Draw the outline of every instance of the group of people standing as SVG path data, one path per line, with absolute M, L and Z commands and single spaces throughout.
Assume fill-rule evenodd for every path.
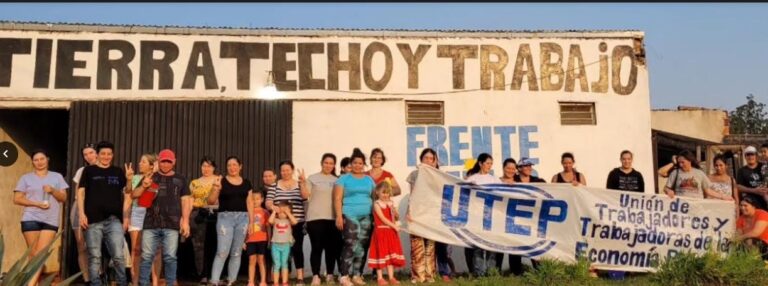
M 158 285 L 161 267 L 167 286 L 176 284 L 177 252 L 180 239 L 191 239 L 195 256 L 195 266 L 202 283 L 231 285 L 237 280 L 242 253 L 247 254 L 249 263 L 249 285 L 287 284 L 291 259 L 296 270 L 297 285 L 302 285 L 304 274 L 303 238 L 308 235 L 311 243 L 310 262 L 313 286 L 333 282 L 336 267 L 340 275 L 338 282 L 344 286 L 365 284 L 362 275 L 366 266 L 375 269 L 379 285 L 398 284 L 393 270 L 406 264 L 400 240 L 399 212 L 392 199 L 403 192 L 393 174 L 383 169 L 387 159 L 380 148 L 373 149 L 368 158 L 356 147 L 350 156 L 341 160 L 341 174 L 336 174 L 336 155 L 324 153 L 320 161 L 320 172 L 307 176 L 290 161 L 280 162 L 277 170 L 263 170 L 261 188 L 240 174 L 244 164 L 235 156 L 226 158 L 224 175 L 217 175 L 215 161 L 205 155 L 200 161 L 200 177 L 189 182 L 175 171 L 176 155 L 169 149 L 142 155 L 135 171 L 131 162 L 121 168 L 113 164 L 114 145 L 108 142 L 84 145 L 81 152 L 87 165 L 77 170 L 73 180 L 76 194 L 70 217 L 77 242 L 79 266 L 90 285 L 101 285 L 103 245 L 111 258 L 118 284 L 127 285 L 125 247 L 125 232 L 130 233 L 131 280 L 134 285 Z M 669 178 L 665 188 L 666 195 L 728 200 L 740 205 L 739 229 L 743 238 L 761 238 L 768 246 L 768 212 L 764 212 L 768 195 L 768 165 L 758 162 L 755 147 L 745 149 L 747 165 L 741 168 L 736 179 L 727 176 L 725 156 L 714 157 L 715 172 L 708 176 L 699 169 L 695 156 L 687 150 L 673 158 L 673 163 L 659 170 L 660 174 Z M 32 152 L 33 171 L 21 177 L 15 190 L 14 203 L 23 206 L 22 231 L 33 256 L 53 240 L 60 224 L 59 217 L 69 186 L 60 174 L 48 170 L 48 156 L 44 150 Z M 415 235 L 410 235 L 411 283 L 434 282 L 438 275 L 447 283 L 455 271 L 450 246 Z M 546 183 L 544 179 L 533 175 L 533 161 L 527 158 L 503 160 L 501 177 L 492 175 L 493 159 L 488 153 L 478 155 L 472 168 L 465 173 L 465 180 L 477 184 Z M 633 154 L 626 150 L 620 153 L 621 166 L 610 171 L 606 183 L 608 189 L 643 192 L 645 188 L 642 174 L 632 168 Z M 486 275 L 491 268 L 501 269 L 504 255 L 479 249 L 465 249 L 466 264 L 473 275 Z M 551 182 L 586 186 L 586 175 L 574 169 L 575 157 L 570 152 L 561 156 L 562 171 L 552 176 Z M 209 266 L 204 258 L 206 227 L 212 220 L 216 225 L 216 254 Z M 419 156 L 421 164 L 439 168 L 437 152 L 427 147 Z M 520 256 L 508 255 L 511 272 L 518 275 L 524 271 Z M 412 193 L 419 172 L 413 171 L 406 179 Z M 220 278 L 228 259 L 226 283 Z M 325 275 L 320 270 L 324 255 L 326 268 Z M 768 144 L 760 148 L 768 158 Z M 405 219 L 411 221 L 410 212 L 406 210 Z M 38 272 L 30 285 L 36 285 Z M 366 169 L 366 159 L 370 160 L 370 169 Z

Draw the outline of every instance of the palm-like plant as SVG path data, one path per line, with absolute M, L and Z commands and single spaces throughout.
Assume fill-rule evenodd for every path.
M 54 250 L 50 249 L 54 242 L 60 238 L 61 233 L 59 233 L 54 240 L 39 253 L 33 257 L 29 257 L 31 249 L 27 249 L 22 257 L 12 265 L 11 269 L 0 277 L 0 286 L 23 286 L 27 285 L 37 271 L 41 269 Z M 2 264 L 5 247 L 3 234 L 0 230 L 0 273 L 3 273 Z M 50 286 L 57 275 L 55 273 L 49 275 L 42 280 L 38 285 L 43 286 Z M 83 273 L 80 272 L 57 284 L 60 286 L 68 286 Z

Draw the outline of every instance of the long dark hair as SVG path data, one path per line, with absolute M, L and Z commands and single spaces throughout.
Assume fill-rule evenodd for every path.
M 350 165 L 351 161 L 350 157 L 345 157 L 340 160 L 340 165 L 341 169 L 340 174 L 342 175 L 346 173 L 344 170 L 346 166 Z
M 471 176 L 475 174 L 479 173 L 480 169 L 481 169 L 480 165 L 489 159 L 493 159 L 491 155 L 487 153 L 481 153 L 477 158 L 477 159 L 474 165 L 467 173 L 467 177 Z
M 337 177 L 336 172 L 336 165 L 335 167 L 336 161 L 336 157 L 334 154 L 330 153 L 326 153 L 322 155 L 321 162 L 321 166 L 322 164 L 322 163 L 325 159 L 330 158 L 332 159 L 334 163 L 334 167 L 331 172 L 332 175 L 336 177 Z
M 683 151 L 679 152 L 678 157 L 682 157 L 691 162 L 692 167 L 697 169 L 701 169 L 698 161 L 694 153 L 688 150 L 681 150 Z
M 438 170 L 439 169 L 439 165 L 438 156 L 436 152 L 436 151 L 431 148 L 425 148 L 420 154 L 419 158 L 420 162 L 423 161 L 424 156 L 431 153 L 434 157 L 435 162 L 435 166 Z

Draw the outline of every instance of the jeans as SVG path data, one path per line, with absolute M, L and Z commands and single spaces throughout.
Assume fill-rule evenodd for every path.
M 225 261 L 229 256 L 228 273 L 228 283 L 235 282 L 240 268 L 242 251 L 242 246 L 245 240 L 249 220 L 247 212 L 219 212 L 216 226 L 217 232 L 217 252 L 213 264 L 210 282 L 215 283 L 220 282 L 220 277 Z
M 172 229 L 144 229 L 142 232 L 140 273 L 139 276 L 139 285 L 150 285 L 150 273 L 154 257 L 157 252 L 158 245 L 162 247 L 162 254 L 163 264 L 166 282 L 166 285 L 173 285 L 176 280 L 177 266 L 177 253 L 179 238 L 179 231 Z
M 492 252 L 479 248 L 465 248 L 465 258 L 467 261 L 468 267 L 472 274 L 476 276 L 482 276 L 486 275 L 489 268 L 496 268 L 496 253 Z
M 85 231 L 86 244 L 89 256 L 89 264 L 88 268 L 90 279 L 90 286 L 101 286 L 100 272 L 101 268 L 102 252 L 101 248 L 103 239 L 106 239 L 107 250 L 113 261 L 118 285 L 127 285 L 126 275 L 125 271 L 126 265 L 123 249 L 124 245 L 124 232 L 122 223 L 116 216 L 111 216 L 103 221 L 95 223 L 90 223 L 88 227 Z
M 445 244 L 440 242 L 435 242 L 435 251 L 438 271 L 441 276 L 447 276 L 451 275 L 451 271 L 449 263 L 451 254 L 450 249 L 450 245 Z

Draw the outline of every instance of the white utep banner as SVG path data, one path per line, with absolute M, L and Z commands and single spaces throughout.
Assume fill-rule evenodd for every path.
M 653 261 L 659 261 L 680 252 L 690 251 L 703 253 L 714 248 L 726 251 L 735 228 L 735 206 L 733 202 L 679 198 L 671 199 L 665 195 L 652 195 L 595 188 L 575 187 L 569 184 L 554 184 L 476 185 L 465 183 L 460 179 L 428 166 L 420 166 L 417 180 L 411 195 L 410 212 L 412 219 L 407 228 L 410 233 L 440 242 L 463 247 L 471 246 L 493 251 L 539 258 L 550 258 L 568 262 L 576 261 L 578 251 L 587 257 L 594 266 L 600 269 L 635 271 L 654 271 Z

